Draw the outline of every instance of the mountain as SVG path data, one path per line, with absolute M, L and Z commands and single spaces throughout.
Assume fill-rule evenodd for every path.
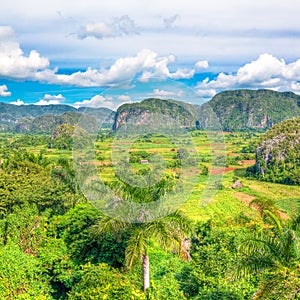
M 300 96 L 297 95 L 291 92 L 278 92 L 270 90 L 236 90 L 232 91 L 225 91 L 218 94 L 210 101 L 202 105 L 201 110 L 204 112 L 208 105 L 211 107 L 217 116 L 224 131 L 253 130 L 264 130 L 284 120 L 300 116 Z M 203 117 L 201 121 L 204 125 L 209 121 L 209 114 L 207 117 Z M 201 115 L 206 116 L 203 112 Z
M 105 108 L 81 108 L 77 109 L 68 105 L 22 105 L 18 106 L 10 104 L 2 103 L 0 101 L 0 130 L 9 129 L 18 132 L 46 133 L 50 133 L 57 125 L 65 123 L 75 125 L 83 113 L 95 118 L 98 124 L 106 123 L 105 125 L 112 126 L 114 119 L 114 113 L 112 110 Z
M 55 127 L 61 124 L 67 124 L 72 125 L 76 125 L 81 115 L 80 113 L 72 112 L 66 112 L 61 115 L 55 116 L 57 115 L 48 114 L 34 118 L 35 119 L 27 118 L 23 118 L 17 121 L 16 124 L 11 127 L 14 132 L 20 133 L 24 133 L 28 132 L 33 133 L 51 133 Z
M 222 92 L 218 94 L 211 100 L 201 106 L 194 105 L 183 102 L 172 100 L 165 100 L 154 98 L 145 99 L 141 102 L 137 102 L 129 104 L 125 104 L 118 108 L 116 113 L 106 108 L 81 108 L 77 109 L 68 105 L 46 105 L 42 106 L 32 105 L 24 105 L 18 106 L 10 104 L 0 103 L 0 130 L 10 129 L 19 132 L 51 132 L 58 124 L 67 123 L 73 125 L 77 122 L 81 114 L 87 114 L 96 119 L 98 123 L 107 127 L 112 127 L 115 131 L 122 123 L 135 122 L 138 124 L 145 124 L 160 114 L 160 121 L 168 122 L 168 118 L 176 121 L 181 127 L 215 129 L 221 128 L 226 131 L 265 130 L 282 121 L 296 117 L 300 117 L 300 96 L 290 92 L 278 92 L 270 90 L 235 90 Z M 212 108 L 215 114 L 210 113 Z
M 218 121 L 221 128 L 225 131 L 264 130 L 265 130 L 284 120 L 300 116 L 300 96 L 290 92 L 278 92 L 270 90 L 236 90 L 222 92 L 218 94 L 211 100 L 201 106 L 194 106 L 185 102 L 170 100 L 164 100 L 153 98 L 147 99 L 139 103 L 125 104 L 118 109 L 115 116 L 115 120 L 113 128 L 116 130 L 122 123 L 127 123 L 130 119 L 142 124 L 146 122 L 152 114 L 160 112 L 163 115 L 170 116 L 186 127 L 194 128 L 199 126 L 209 129 L 219 129 Z
M 256 150 L 256 159 L 255 172 L 257 173 L 258 177 L 264 180 L 281 183 L 294 184 L 300 185 L 300 118 L 296 118 L 290 120 L 284 121 L 278 124 L 273 127 L 263 135 L 261 136 L 259 144 Z
M 172 100 L 164 100 L 156 98 L 150 98 L 139 102 L 128 104 L 124 104 L 118 108 L 115 115 L 115 119 L 113 127 L 114 130 L 117 130 L 121 124 L 124 124 L 133 122 L 136 124 L 147 124 L 152 119 L 156 119 L 159 121 L 168 122 L 168 117 L 171 122 L 177 122 L 180 127 L 184 127 L 195 128 L 196 124 L 196 118 L 194 113 L 195 109 L 193 105 L 183 102 Z
M 18 106 L 11 104 L 4 103 L 0 102 L 0 122 L 9 124 L 12 123 L 16 123 L 18 119 L 25 118 L 33 118 L 38 117 L 44 115 L 60 115 L 66 112 L 77 112 L 77 109 L 71 106 L 67 105 L 22 105 Z

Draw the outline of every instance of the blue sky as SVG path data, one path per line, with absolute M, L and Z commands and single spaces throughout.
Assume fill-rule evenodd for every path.
M 133 0 L 125 1 L 112 0 L 108 1 L 88 0 L 77 2 L 66 0 L 41 1 L 35 0 L 10 0 L 1 4 L 0 34 L 0 101 L 17 104 L 55 104 L 64 103 L 78 106 L 108 107 L 113 109 L 126 102 L 137 101 L 152 96 L 163 98 L 171 98 L 196 103 L 209 99 L 219 91 L 241 88 L 267 88 L 280 91 L 288 90 L 300 94 L 300 2 L 292 0 L 281 1 L 275 0 L 266 0 L 247 2 L 238 0 L 184 1 Z

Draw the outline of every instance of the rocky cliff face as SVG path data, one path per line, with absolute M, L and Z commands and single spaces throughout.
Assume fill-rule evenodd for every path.
M 181 127 L 195 128 L 196 124 L 196 118 L 194 113 L 194 109 L 193 105 L 182 102 L 171 100 L 163 100 L 154 98 L 150 98 L 138 103 L 126 104 L 123 105 L 117 110 L 113 127 L 113 130 L 117 130 L 122 124 L 134 123 L 136 125 L 145 125 L 152 122 L 164 122 L 165 125 L 169 122 L 177 123 Z
M 296 118 L 277 124 L 265 134 L 261 138 L 259 145 L 256 151 L 256 170 L 260 177 L 269 181 L 294 184 L 300 184 L 300 118 Z

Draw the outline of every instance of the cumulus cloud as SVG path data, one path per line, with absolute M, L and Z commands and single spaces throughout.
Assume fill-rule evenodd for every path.
M 182 97 L 183 95 L 183 91 L 179 90 L 181 91 L 168 91 L 161 89 L 154 89 L 152 93 L 148 94 L 151 96 L 160 97 L 173 97 L 177 96 L 178 97 Z
M 195 63 L 195 67 L 197 70 L 202 69 L 207 69 L 209 66 L 209 64 L 207 60 L 203 60 L 199 61 Z
M 197 90 L 200 95 L 211 95 L 215 94 L 219 91 L 228 89 L 247 88 L 265 88 L 280 91 L 288 90 L 299 93 L 298 89 L 300 77 L 300 60 L 287 64 L 283 59 L 279 59 L 270 54 L 263 54 L 258 57 L 258 59 L 246 64 L 238 69 L 236 73 L 230 74 L 220 73 L 215 79 L 211 80 L 208 78 L 197 84 Z
M 175 92 L 165 91 L 167 90 L 154 89 L 153 91 L 153 95 L 156 96 L 165 96 L 163 97 L 173 96 L 177 94 Z
M 114 108 L 113 98 L 110 96 L 105 97 L 101 95 L 97 95 L 88 100 L 85 100 L 77 102 L 76 102 L 72 105 L 77 108 L 82 107 L 90 107 L 95 108 L 104 107 L 112 109 Z
M 50 64 L 48 59 L 40 56 L 38 52 L 34 50 L 31 51 L 28 56 L 25 55 L 20 47 L 19 43 L 16 42 L 14 36 L 14 32 L 12 28 L 8 26 L 0 26 L 0 76 L 9 78 L 24 79 L 32 79 L 35 77 L 36 73 L 49 67 Z
M 131 97 L 127 95 L 119 95 L 117 99 L 121 102 L 131 102 Z
M 46 105 L 61 104 L 65 101 L 65 97 L 62 96 L 62 94 L 56 95 L 45 94 L 43 98 L 38 101 L 39 102 L 33 103 L 36 105 Z
M 198 95 L 204 98 L 211 98 L 216 95 L 217 91 L 214 89 L 199 89 L 197 92 Z
M 65 74 L 57 74 L 56 71 L 48 70 L 43 71 L 36 74 L 36 79 L 40 81 L 44 81 L 55 84 L 74 85 L 82 87 L 102 87 L 115 86 L 121 83 L 133 81 L 132 80 L 137 77 L 142 81 L 146 82 L 152 77 L 164 79 L 169 78 L 175 79 L 190 78 L 194 76 L 194 70 L 180 68 L 175 72 L 170 72 L 168 65 L 176 60 L 173 55 L 159 57 L 156 52 L 148 49 L 144 49 L 135 55 L 117 59 L 109 68 L 103 69 L 105 68 L 97 69 L 89 68 L 83 72 L 79 71 L 69 75 Z
M 112 110 L 114 110 L 118 107 L 124 103 L 130 102 L 131 100 L 130 96 L 126 95 L 120 95 L 116 97 L 110 96 L 96 95 L 90 99 L 76 102 L 72 105 L 77 108 L 81 107 L 85 107 L 98 108 L 103 107 L 108 108 Z
M 0 97 L 7 97 L 11 96 L 11 92 L 9 92 L 7 86 L 5 85 L 0 85 Z
M 164 26 L 166 29 L 169 29 L 173 27 L 175 22 L 179 19 L 179 15 L 177 14 L 175 15 L 174 15 L 168 18 L 164 18 L 163 20 Z
M 95 23 L 90 23 L 83 26 L 80 30 L 78 34 L 78 39 L 84 39 L 89 37 L 93 37 L 97 39 L 111 38 L 120 36 L 133 35 L 138 34 L 139 31 L 133 20 L 127 15 L 123 15 L 122 17 L 116 18 L 110 23 L 101 22 Z
M 190 78 L 194 76 L 194 70 L 178 68 L 175 72 L 170 72 L 169 65 L 175 61 L 175 56 L 171 55 L 167 56 L 160 56 L 154 51 L 147 49 L 143 49 L 134 56 L 129 56 L 117 59 L 110 67 L 97 69 L 93 68 L 87 68 L 87 70 L 77 72 L 70 74 L 59 74 L 57 69 L 49 69 L 50 63 L 47 57 L 43 57 L 35 50 L 30 51 L 29 56 L 25 56 L 19 44 L 14 39 L 14 33 L 11 27 L 4 26 L 0 26 L 0 76 L 12 79 L 30 80 L 63 85 L 73 85 L 81 87 L 103 87 L 114 86 L 124 82 L 129 82 L 138 77 L 142 81 L 146 81 L 153 77 L 179 79 L 186 78 Z M 118 30 L 129 34 L 133 29 L 126 18 L 120 18 L 115 26 Z M 107 28 L 101 27 L 104 32 Z
M 17 105 L 18 106 L 22 105 L 26 105 L 24 101 L 19 99 L 16 101 L 10 102 L 10 104 Z

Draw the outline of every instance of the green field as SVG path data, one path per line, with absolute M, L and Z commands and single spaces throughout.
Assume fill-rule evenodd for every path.
M 49 148 L 50 137 L 46 135 L 27 135 L 7 133 L 0 133 L 0 252 L 2 259 L 0 271 L 0 299 L 132 299 L 219 299 L 250 300 L 255 292 L 262 291 L 261 299 L 298 299 L 286 298 L 287 292 L 293 295 L 300 285 L 298 246 L 300 197 L 300 186 L 266 182 L 247 176 L 247 169 L 255 164 L 255 149 L 260 133 L 226 132 L 214 138 L 212 132 L 196 131 L 187 132 L 183 137 L 168 138 L 157 134 L 119 140 L 115 135 L 106 131 L 73 153 L 70 149 Z M 116 197 L 100 200 L 101 205 L 112 207 L 112 211 L 118 209 L 120 196 L 127 203 L 147 205 L 162 199 L 163 206 L 157 206 L 158 211 L 151 211 L 144 206 L 133 219 L 128 210 L 125 222 L 103 215 L 85 199 L 75 175 L 81 169 L 76 177 L 91 185 L 96 177 L 102 181 L 105 187 L 115 192 Z M 150 289 L 143 293 L 141 259 L 147 253 L 150 258 Z M 153 220 L 148 218 L 159 212 L 162 207 L 168 214 Z M 188 222 L 189 233 L 179 233 L 183 228 L 180 222 Z M 266 245 L 272 245 L 272 253 L 258 242 L 261 238 Z M 231 187 L 238 179 L 243 185 L 235 189 Z M 133 264 L 129 264 L 127 258 L 132 253 Z M 180 209 L 172 214 L 169 210 L 175 207 Z M 261 267 L 261 271 L 254 271 L 256 267 Z M 174 225 L 177 217 L 179 224 Z M 173 237 L 173 242 L 166 242 Z
M 186 143 L 187 148 L 197 151 L 186 154 L 190 156 L 196 156 L 198 160 L 197 165 L 201 170 L 204 166 L 208 168 L 208 175 L 197 174 L 198 183 L 184 203 L 181 208 L 190 217 L 195 220 L 205 220 L 216 214 L 223 219 L 230 217 L 234 217 L 243 212 L 251 214 L 256 213 L 245 204 L 249 198 L 259 196 L 268 198 L 274 200 L 279 209 L 288 214 L 290 214 L 299 208 L 300 190 L 300 186 L 291 186 L 260 181 L 248 178 L 245 175 L 246 168 L 254 164 L 255 155 L 254 150 L 254 146 L 259 137 L 260 133 L 224 133 L 224 142 L 226 159 L 225 170 L 216 177 L 223 177 L 220 185 L 211 193 L 215 196 L 206 199 L 202 197 L 209 176 L 213 177 L 217 175 L 209 173 L 212 167 L 211 163 L 212 157 L 218 155 L 218 151 L 208 138 L 206 133 L 202 131 L 194 131 L 188 134 L 192 138 L 193 145 Z M 130 163 L 132 173 L 139 174 L 151 169 L 151 162 L 144 165 L 140 163 L 139 152 L 143 151 L 148 153 L 150 159 L 155 154 L 160 156 L 166 163 L 165 173 L 174 176 L 180 173 L 180 162 L 178 159 L 178 150 L 172 141 L 165 137 L 154 135 L 140 138 L 134 141 L 128 140 L 122 141 L 128 157 L 137 154 L 136 160 Z M 101 180 L 107 185 L 116 180 L 115 175 L 115 170 L 111 160 L 112 151 L 112 147 L 116 142 L 114 137 L 109 136 L 101 141 L 95 141 L 93 163 L 97 166 Z M 38 154 L 42 150 L 48 159 L 55 162 L 60 158 L 72 158 L 72 151 L 68 150 L 49 149 L 47 144 L 38 144 L 35 146 L 29 145 L 25 147 L 30 153 Z M 14 135 L 2 134 L 0 137 L 3 144 L 13 145 L 14 141 L 22 140 L 23 135 Z M 237 190 L 232 189 L 231 186 L 236 180 L 240 180 L 244 187 L 237 196 Z

